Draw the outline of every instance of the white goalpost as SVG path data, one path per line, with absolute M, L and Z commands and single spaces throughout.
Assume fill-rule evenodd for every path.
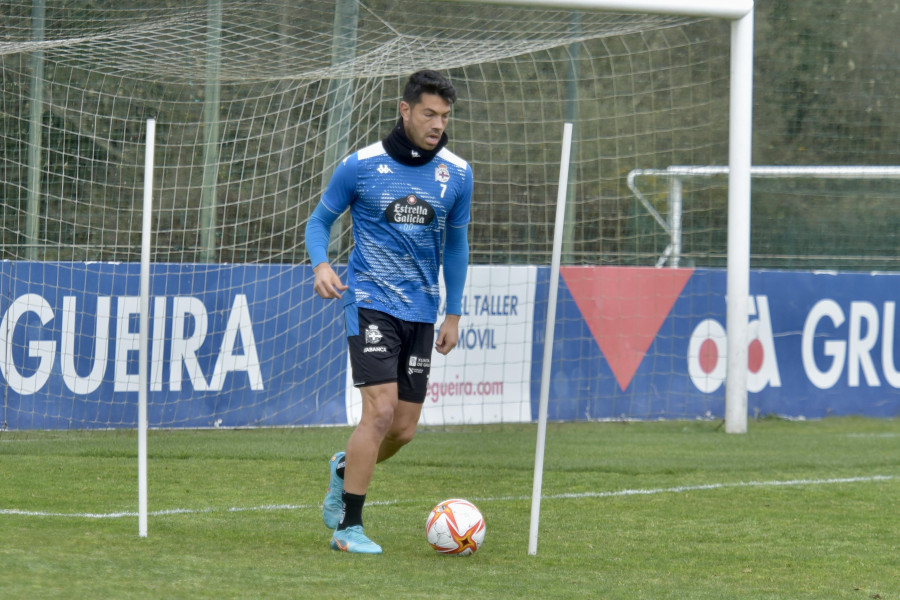
M 148 495 L 147 450 L 148 409 L 150 354 L 150 271 L 152 228 L 153 190 L 156 119 L 148 119 L 146 123 L 143 202 L 142 207 L 142 226 L 140 272 L 140 305 L 139 354 L 138 376 L 139 380 L 138 401 L 138 475 L 139 537 L 148 537 Z
M 729 133 L 727 287 L 727 350 L 725 428 L 728 433 L 745 433 L 747 429 L 747 361 L 750 234 L 750 192 L 752 129 L 753 1 L 643 1 L 565 0 L 561 2 L 534 0 L 507 0 L 513 4 L 549 6 L 597 10 L 621 10 L 729 18 L 732 22 Z M 550 296 L 542 374 L 528 555 L 536 555 L 538 539 L 549 389 L 550 365 L 552 361 L 552 344 L 564 219 L 571 125 L 566 124 L 560 170 L 551 272 Z

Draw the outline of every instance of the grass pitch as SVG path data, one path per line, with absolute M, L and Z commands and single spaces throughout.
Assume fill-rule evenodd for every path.
M 137 536 L 137 445 L 135 432 L 0 432 L 0 596 L 7 598 L 583 598 L 749 599 L 900 598 L 900 421 L 844 418 L 811 422 L 755 421 L 746 435 L 728 435 L 711 422 L 604 423 L 551 424 L 548 429 L 538 556 L 527 555 L 536 429 L 532 424 L 422 430 L 409 447 L 377 469 L 364 514 L 367 533 L 386 549 L 382 556 L 356 556 L 331 551 L 319 508 L 327 483 L 327 459 L 347 441 L 348 428 L 221 431 L 151 431 L 149 435 L 149 537 Z M 424 521 L 433 504 L 448 497 L 465 497 L 480 507 L 488 523 L 485 544 L 473 557 L 438 556 L 425 542 Z

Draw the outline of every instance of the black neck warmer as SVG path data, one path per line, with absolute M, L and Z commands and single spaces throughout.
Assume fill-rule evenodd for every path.
M 414 145 L 405 132 L 402 117 L 397 124 L 386 138 L 382 142 L 387 153 L 393 158 L 402 164 L 409 166 L 421 166 L 426 164 L 449 142 L 446 132 L 442 133 L 440 141 L 434 149 L 426 150 Z

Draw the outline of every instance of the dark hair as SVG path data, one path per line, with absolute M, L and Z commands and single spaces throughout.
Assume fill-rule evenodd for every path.
M 432 70 L 421 70 L 411 75 L 406 85 L 403 93 L 402 100 L 406 102 L 411 106 L 419 102 L 423 93 L 428 93 L 438 95 L 448 103 L 453 104 L 457 98 L 456 90 L 449 80 L 439 73 Z

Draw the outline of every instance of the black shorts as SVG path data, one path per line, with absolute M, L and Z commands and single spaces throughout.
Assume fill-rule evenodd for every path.
M 397 382 L 399 399 L 410 402 L 423 403 L 426 396 L 435 331 L 434 324 L 405 321 L 379 311 L 359 307 L 355 303 L 345 307 L 345 323 L 348 339 L 353 384 L 356 388 L 392 382 Z

